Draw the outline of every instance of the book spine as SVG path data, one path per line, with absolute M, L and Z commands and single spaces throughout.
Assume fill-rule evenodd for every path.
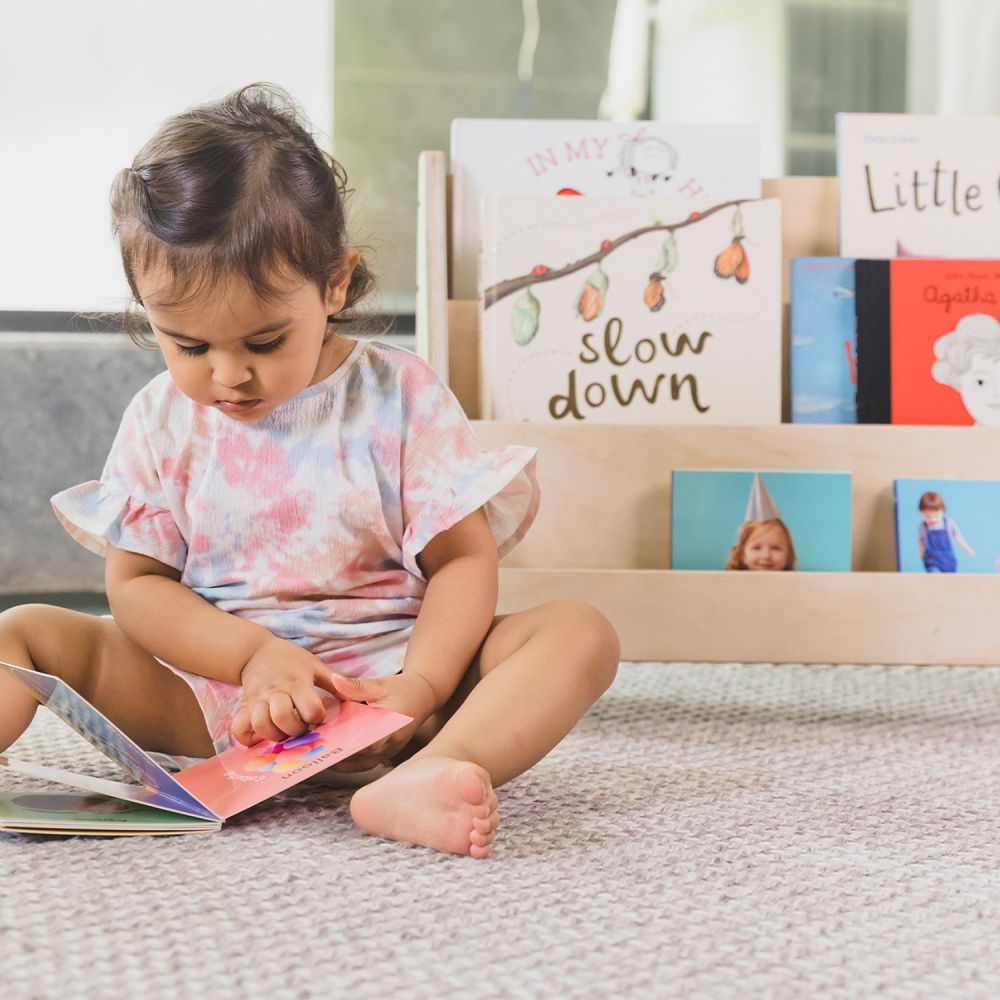
M 863 424 L 887 424 L 892 422 L 891 393 L 890 322 L 890 260 L 858 260 L 855 265 L 857 341 L 857 421 Z

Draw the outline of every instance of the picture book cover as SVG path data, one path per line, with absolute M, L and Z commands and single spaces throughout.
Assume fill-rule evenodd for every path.
M 928 425 L 965 425 L 1000 426 L 1000 260 L 900 259 L 888 261 L 856 261 L 856 292 L 858 372 L 857 401 L 859 422 Z
M 262 741 L 251 747 L 236 746 L 172 775 L 78 693 L 58 678 L 2 662 L 0 669 L 29 689 L 36 699 L 127 772 L 137 783 L 111 780 L 0 756 L 0 767 L 138 805 L 199 819 L 218 829 L 220 822 L 266 799 L 374 743 L 412 721 L 408 716 L 354 702 L 329 702 L 325 721 L 306 733 L 280 742 Z M 79 833 L 88 825 L 85 821 L 74 830 Z
M 841 113 L 836 116 L 836 131 L 840 256 L 861 258 L 922 257 L 1000 257 L 1000 164 L 994 152 L 1000 142 L 1000 116 L 953 116 Z
M 790 339 L 791 419 L 793 423 L 849 424 L 856 422 L 856 378 L 855 279 L 853 259 L 829 257 L 799 257 L 792 259 L 790 273 Z
M 82 831 L 88 835 L 120 836 L 212 832 L 220 829 L 220 822 L 195 818 L 101 795 L 67 792 L 34 791 L 17 793 L 0 792 L 0 831 L 18 833 L 57 835 L 79 835 Z
M 640 197 L 701 197 L 717 201 L 761 197 L 759 128 L 756 124 L 637 122 L 522 119 L 455 119 L 451 128 L 452 213 L 452 298 L 469 299 L 476 297 L 480 228 L 480 197 L 485 196 L 532 195 L 547 196 L 566 195 Z
M 777 424 L 781 415 L 781 226 L 778 200 L 708 203 L 674 199 L 484 198 L 484 237 L 480 340 L 480 396 L 484 418 L 497 420 L 632 423 Z
M 671 488 L 671 568 L 677 570 L 719 570 L 848 572 L 851 568 L 851 480 L 850 473 L 819 471 L 673 470 Z
M 901 478 L 894 481 L 897 554 L 897 567 L 900 572 L 917 573 L 994 573 L 1000 570 L 1000 518 L 996 515 L 1000 507 L 1000 481 L 929 478 Z

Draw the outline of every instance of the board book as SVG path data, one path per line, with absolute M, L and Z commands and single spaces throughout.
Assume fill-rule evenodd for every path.
M 791 419 L 793 423 L 852 424 L 856 422 L 856 353 L 854 263 L 853 259 L 832 257 L 798 257 L 792 259 L 790 270 L 790 343 Z
M 485 198 L 480 338 L 480 399 L 484 419 L 507 421 L 704 424 L 777 424 L 781 417 L 781 221 L 777 199 L 710 203 L 658 198 Z
M 1000 116 L 953 116 L 839 113 L 836 117 L 836 134 L 840 255 L 845 257 L 886 258 L 910 256 L 933 257 L 1000 257 L 1000 164 L 995 153 L 1000 139 Z
M 0 815 L 0 829 L 17 832 L 67 833 L 156 832 L 184 833 L 217 831 L 226 819 L 269 798 L 386 737 L 412 721 L 408 716 L 356 702 L 329 702 L 325 721 L 304 734 L 278 743 L 263 740 L 251 747 L 235 746 L 172 775 L 92 705 L 60 679 L 0 661 L 0 669 L 26 687 L 38 701 L 129 774 L 137 783 L 111 780 L 0 756 L 0 767 L 86 791 L 92 797 L 101 797 L 139 807 L 143 812 L 126 820 L 123 813 L 118 815 L 120 830 L 109 819 L 117 814 L 109 805 L 102 811 L 95 802 L 84 808 L 55 810 L 64 814 L 54 823 L 52 810 L 48 818 L 29 815 L 39 808 L 5 799 Z
M 759 126 L 747 123 L 614 122 L 585 120 L 455 119 L 451 128 L 452 220 L 452 298 L 470 299 L 475 297 L 480 243 L 480 199 L 484 196 L 524 195 L 553 196 L 561 194 L 608 197 L 699 197 L 720 200 L 761 197 Z
M 857 419 L 862 423 L 1000 426 L 1000 260 L 895 259 L 856 261 L 856 300 L 858 351 Z

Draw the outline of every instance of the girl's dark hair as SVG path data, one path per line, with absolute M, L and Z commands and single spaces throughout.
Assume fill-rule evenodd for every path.
M 217 101 L 192 108 L 165 121 L 128 167 L 116 175 L 111 188 L 112 228 L 118 240 L 127 281 L 137 302 L 141 301 L 135 281 L 136 274 L 161 265 L 171 273 L 176 302 L 213 290 L 222 281 L 237 275 L 262 299 L 275 298 L 280 280 L 296 274 L 309 280 L 325 295 L 328 281 L 343 264 L 347 244 L 345 202 L 350 192 L 343 167 L 318 146 L 302 113 L 287 93 L 272 84 L 253 83 Z M 354 307 L 371 289 L 374 278 L 362 259 L 351 276 L 344 309 L 330 322 L 348 322 L 355 318 Z M 130 336 L 141 343 L 141 323 L 134 314 L 126 313 L 125 324 Z

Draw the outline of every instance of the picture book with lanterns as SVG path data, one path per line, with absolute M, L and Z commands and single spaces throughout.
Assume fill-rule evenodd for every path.
M 855 264 L 858 372 L 858 422 L 867 423 L 1000 426 L 1000 260 L 900 259 L 892 260 L 858 260 Z
M 924 257 L 1000 257 L 1000 165 L 994 152 L 1000 142 L 1000 116 L 951 116 L 841 113 L 836 116 L 836 133 L 840 255 L 861 258 Z
M 851 567 L 851 478 L 848 472 L 813 471 L 673 470 L 671 480 L 671 568 L 677 570 L 719 570 L 848 572 Z
M 901 478 L 894 481 L 895 510 L 898 571 L 910 573 L 994 573 L 1000 570 L 1000 521 L 995 514 L 1000 507 L 1000 480 L 966 480 L 939 478 Z
M 856 422 L 856 350 L 854 284 L 854 260 L 834 257 L 797 257 L 790 261 L 790 350 L 791 418 L 793 423 L 847 424 Z
M 672 199 L 485 198 L 481 286 L 480 399 L 486 419 L 520 421 L 632 423 L 773 424 L 781 418 L 781 208 L 776 200 L 710 202 Z
M 455 119 L 451 128 L 452 213 L 451 218 L 452 299 L 475 298 L 480 240 L 480 199 L 484 196 L 536 195 L 541 196 L 660 197 L 725 199 L 761 197 L 759 128 L 756 124 L 639 122 L 521 119 Z
M 0 670 L 25 686 L 35 698 L 131 776 L 132 782 L 111 780 L 0 756 L 0 768 L 84 790 L 88 795 L 54 796 L 47 793 L 6 793 L 0 802 L 0 831 L 79 834 L 174 833 L 209 832 L 220 829 L 222 821 L 269 798 L 387 736 L 412 721 L 409 717 L 365 704 L 330 702 L 324 722 L 304 734 L 276 743 L 264 740 L 250 747 L 237 746 L 171 774 L 78 693 L 56 677 L 0 662 Z

